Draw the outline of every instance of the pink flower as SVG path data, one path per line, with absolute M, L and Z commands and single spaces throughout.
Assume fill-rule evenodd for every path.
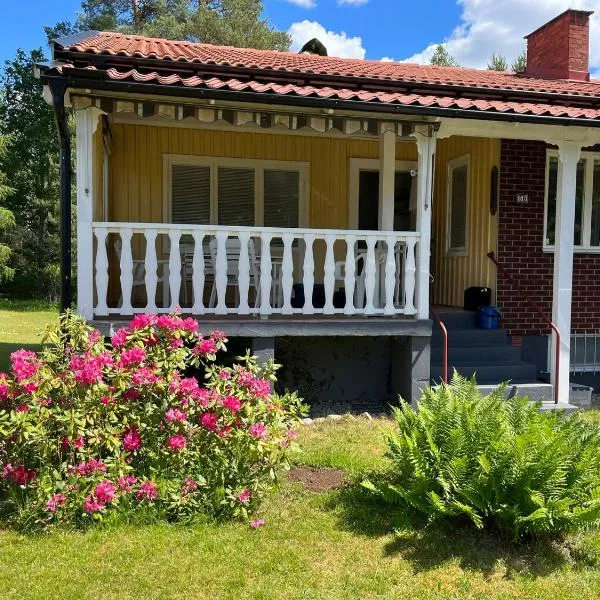
M 222 404 L 232 412 L 237 413 L 241 409 L 242 403 L 238 397 L 234 396 L 228 396 L 223 399 Z
M 57 512 L 58 508 L 65 505 L 67 500 L 65 494 L 59 493 L 51 496 L 46 503 L 45 507 L 48 512 L 55 513 Z
M 102 337 L 101 333 L 97 330 L 93 330 L 89 333 L 88 337 L 88 341 L 90 345 L 94 345 L 102 339 Z
M 92 475 L 96 473 L 104 473 L 106 470 L 106 466 L 102 461 L 90 458 L 87 463 L 83 462 L 80 463 L 76 466 L 71 468 L 69 472 L 72 474 L 76 474 L 80 476 L 87 476 Z
M 32 377 L 37 373 L 40 363 L 35 352 L 22 349 L 11 353 L 10 358 L 12 371 L 18 382 L 21 382 Z
M 32 394 L 36 392 L 39 389 L 37 384 L 35 382 L 31 381 L 20 385 L 22 386 L 21 387 L 21 388 L 25 393 Z
M 158 490 L 156 484 L 150 481 L 146 481 L 141 484 L 136 496 L 139 502 L 144 499 L 150 501 L 155 500 L 158 494 Z
M 137 428 L 138 427 L 130 427 L 129 429 L 125 430 L 122 441 L 122 444 L 125 451 L 129 452 L 138 451 L 141 447 L 141 437 Z
M 103 396 L 100 398 L 100 402 L 104 405 L 107 405 L 111 403 L 111 398 L 108 396 Z
M 250 500 L 251 494 L 250 490 L 246 488 L 237 494 L 237 497 L 240 502 L 245 503 L 246 503 Z
M 198 381 L 194 378 L 185 378 L 180 381 L 179 388 L 179 393 L 182 395 L 192 396 L 198 392 L 199 386 Z
M 186 440 L 184 436 L 178 434 L 170 437 L 167 442 L 167 446 L 174 452 L 178 452 L 186 447 Z
M 221 369 L 218 375 L 220 379 L 225 380 L 229 380 L 231 377 L 231 372 L 226 369 Z
M 126 367 L 132 365 L 141 363 L 146 358 L 146 354 L 144 349 L 138 346 L 135 346 L 130 349 L 123 352 L 120 359 L 121 365 Z
M 112 482 L 108 480 L 104 480 L 96 486 L 94 494 L 98 501 L 104 504 L 108 504 L 114 500 L 116 493 L 116 486 Z
M 3 479 L 7 479 L 11 476 L 14 471 L 14 467 L 11 463 L 7 463 L 3 468 L 2 473 L 2 477 Z
M 127 476 L 123 476 L 119 477 L 118 482 L 118 487 L 119 491 L 127 493 L 132 491 L 133 486 L 137 482 L 137 478 L 131 474 Z
M 218 416 L 209 412 L 207 412 L 202 415 L 201 419 L 201 423 L 207 430 L 211 431 L 215 431 L 217 428 Z
M 137 399 L 139 399 L 142 395 L 140 391 L 134 388 L 130 388 L 124 392 L 122 398 L 126 401 Z
M 217 344 L 214 339 L 210 338 L 205 338 L 199 340 L 197 345 L 194 347 L 193 351 L 195 355 L 200 355 L 213 354 L 217 352 L 218 348 Z
M 13 469 L 10 475 L 16 485 L 23 486 L 27 485 L 37 475 L 37 471 L 34 469 L 28 469 L 23 465 L 19 465 Z
M 223 332 L 219 330 L 214 330 L 211 335 L 212 339 L 213 339 L 218 342 L 227 342 L 227 338 L 224 332 Z
M 115 348 L 119 348 L 123 346 L 127 341 L 127 337 L 130 331 L 126 328 L 119 328 L 113 335 L 111 339 L 112 346 Z
M 130 324 L 130 328 L 134 331 L 146 328 L 152 326 L 156 325 L 158 318 L 156 315 L 150 314 L 137 314 L 132 320 Z
M 199 330 L 199 325 L 197 321 L 191 317 L 188 317 L 181 322 L 180 327 L 185 331 L 189 333 L 195 333 Z
M 189 495 L 189 494 L 194 492 L 198 488 L 198 484 L 195 480 L 188 478 L 187 477 L 182 485 L 182 494 L 185 495 Z
M 85 499 L 83 503 L 83 510 L 88 513 L 93 513 L 98 512 L 104 509 L 105 505 L 100 502 L 92 495 L 88 495 Z
M 0 400 L 7 399 L 10 389 L 8 383 L 8 374 L 0 372 Z
M 18 413 L 22 413 L 27 412 L 29 411 L 29 407 L 25 404 L 21 404 L 17 406 L 15 410 Z
M 249 387 L 251 393 L 257 397 L 263 399 L 268 397 L 272 394 L 271 382 L 266 380 L 260 379 L 255 379 L 251 383 Z
M 260 527 L 265 525 L 265 523 L 264 519 L 260 518 L 262 519 L 251 520 L 250 525 L 253 529 L 257 529 Z
M 169 344 L 169 349 L 171 350 L 175 350 L 180 348 L 183 347 L 184 343 L 182 339 L 180 338 L 174 338 Z
M 135 385 L 150 385 L 159 381 L 161 379 L 156 376 L 155 372 L 151 369 L 147 367 L 141 367 L 132 374 L 132 383 Z
M 168 423 L 177 422 L 182 422 L 186 420 L 186 414 L 182 411 L 178 409 L 171 408 L 165 412 L 165 419 Z
M 68 448 L 79 450 L 83 450 L 85 443 L 85 437 L 79 437 L 72 440 L 67 436 L 62 437 L 62 447 L 65 449 L 70 449 Z
M 262 423 L 257 423 L 249 426 L 249 432 L 254 438 L 259 439 L 263 441 L 267 439 L 267 431 L 265 425 Z

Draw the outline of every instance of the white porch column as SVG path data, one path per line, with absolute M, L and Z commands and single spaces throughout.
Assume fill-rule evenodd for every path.
M 99 123 L 99 117 L 103 112 L 94 107 L 80 109 L 75 111 L 76 129 L 76 172 L 77 194 L 77 312 L 84 318 L 90 320 L 93 316 L 94 267 L 93 260 L 93 234 L 92 230 L 93 212 L 93 185 L 94 181 L 93 164 L 93 136 Z
M 420 236 L 417 257 L 417 318 L 422 319 L 429 319 L 430 258 L 431 254 L 431 234 L 434 158 L 436 146 L 436 135 L 432 126 L 424 126 L 417 129 L 414 136 L 416 140 L 418 155 L 417 193 L 417 211 L 416 228 Z
M 577 168 L 582 146 L 581 142 L 558 142 L 559 152 L 559 166 L 556 211 L 552 318 L 560 332 L 561 340 L 559 364 L 555 364 L 556 336 L 553 332 L 552 371 L 553 379 L 557 368 L 560 376 L 559 389 L 554 391 L 559 402 L 568 402 L 570 389 L 570 347 L 571 325 L 572 284 L 574 241 L 575 207 Z
M 379 194 L 378 227 L 379 231 L 393 231 L 394 227 L 394 205 L 395 183 L 395 173 L 396 135 L 392 128 L 391 124 L 383 124 L 380 140 L 380 149 L 379 153 L 380 167 Z

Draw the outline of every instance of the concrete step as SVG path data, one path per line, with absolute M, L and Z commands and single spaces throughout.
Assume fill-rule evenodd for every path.
M 450 348 L 464 347 L 499 346 L 508 346 L 508 339 L 507 332 L 501 329 L 497 330 L 488 330 L 474 329 L 472 330 L 457 330 L 449 332 L 448 343 Z M 442 336 L 438 328 L 433 330 L 432 339 L 432 347 L 442 347 Z
M 476 321 L 477 313 L 469 311 L 455 310 L 457 311 L 441 312 L 436 312 L 444 324 L 449 330 L 468 329 L 476 329 L 477 327 Z M 434 329 L 439 327 L 436 321 L 434 321 Z
M 539 383 L 519 383 L 521 384 L 509 385 L 506 390 L 506 396 L 513 396 L 515 386 L 517 395 L 525 397 L 532 401 L 553 402 L 553 386 L 549 384 Z M 478 385 L 478 388 L 483 395 L 490 395 L 497 387 L 496 385 Z
M 449 348 L 449 362 L 459 364 L 495 364 L 508 363 L 513 364 L 519 362 L 521 358 L 521 349 L 505 344 L 507 345 L 475 347 L 471 346 L 463 347 L 455 347 Z M 443 350 L 441 346 L 431 348 L 431 364 L 441 364 L 443 357 Z
M 450 376 L 455 368 L 459 373 L 465 377 L 470 378 L 474 376 L 479 384 L 498 384 L 505 381 L 510 381 L 514 383 L 525 383 L 536 381 L 537 374 L 535 365 L 523 362 L 516 362 L 518 363 L 506 364 L 507 363 L 492 365 L 486 364 L 472 365 L 451 364 L 449 368 Z M 431 379 L 437 382 L 441 377 L 441 364 L 431 364 Z

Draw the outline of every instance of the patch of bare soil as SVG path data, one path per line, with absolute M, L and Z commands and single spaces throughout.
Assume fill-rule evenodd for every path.
M 302 484 L 305 489 L 312 492 L 322 492 L 334 489 L 340 487 L 345 483 L 346 477 L 346 473 L 342 470 L 317 467 L 293 467 L 288 473 L 288 481 Z

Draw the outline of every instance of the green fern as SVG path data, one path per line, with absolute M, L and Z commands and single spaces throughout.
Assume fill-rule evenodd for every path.
M 455 373 L 450 383 L 426 390 L 415 411 L 407 405 L 393 410 L 398 429 L 387 437 L 388 455 L 393 465 L 393 473 L 385 475 L 385 481 L 368 481 L 362 484 L 384 502 L 407 505 L 433 519 L 466 517 L 478 528 L 498 528 L 515 537 L 561 535 L 578 529 L 600 527 L 600 429 L 580 419 L 557 412 L 541 413 L 538 405 L 518 397 L 505 401 L 506 386 L 502 386 L 486 397 L 481 395 L 474 379 L 468 380 Z

